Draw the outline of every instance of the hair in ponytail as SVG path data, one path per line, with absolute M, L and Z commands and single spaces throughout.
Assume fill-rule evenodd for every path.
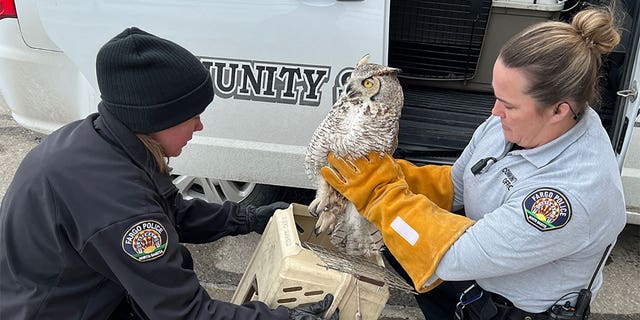
M 147 134 L 136 134 L 139 140 L 141 141 L 152 156 L 160 172 L 164 174 L 168 174 L 171 172 L 171 168 L 168 164 L 168 158 L 165 154 L 162 147 L 159 142 L 158 142 Z
M 576 112 L 583 112 L 586 105 L 597 105 L 600 101 L 599 84 L 598 79 L 603 55 L 612 51 L 620 41 L 620 36 L 615 19 L 613 8 L 600 8 L 594 7 L 579 12 L 575 15 L 570 23 L 550 21 L 533 25 L 517 34 L 504 44 L 498 57 L 507 68 L 519 68 L 527 75 L 529 82 L 527 93 L 537 101 L 541 107 L 549 106 L 563 99 L 570 99 L 578 103 Z

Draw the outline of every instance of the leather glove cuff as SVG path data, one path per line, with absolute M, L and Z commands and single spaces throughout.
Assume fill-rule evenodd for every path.
M 417 166 L 410 162 L 405 160 L 395 160 L 402 171 L 405 180 L 411 192 L 415 194 L 420 194 L 424 195 L 440 207 L 447 210 L 451 210 L 453 202 L 454 192 L 453 182 L 451 176 L 451 171 L 452 167 L 447 165 L 431 165 Z

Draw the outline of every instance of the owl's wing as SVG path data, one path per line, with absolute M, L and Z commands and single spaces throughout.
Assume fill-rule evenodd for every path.
M 319 173 L 321 167 L 327 164 L 327 156 L 329 152 L 330 139 L 331 135 L 330 128 L 326 127 L 327 120 L 326 118 L 315 131 L 309 144 L 307 147 L 305 159 L 305 171 L 310 180 L 315 180 Z
M 348 151 L 344 150 L 344 146 L 341 147 L 341 136 L 345 134 L 343 125 L 346 115 L 346 111 L 353 106 L 353 102 L 347 99 L 343 94 L 333 106 L 331 110 L 316 129 L 306 150 L 305 163 L 305 167 L 306 173 L 311 180 L 315 180 L 319 174 L 320 168 L 328 164 L 327 157 L 329 152 L 333 152 L 339 154 L 343 154 Z

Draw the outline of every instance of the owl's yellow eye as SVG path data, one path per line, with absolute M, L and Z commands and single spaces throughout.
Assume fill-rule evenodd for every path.
M 372 80 L 370 79 L 372 78 L 367 78 L 369 79 L 365 79 L 362 83 L 362 84 L 365 88 L 369 88 L 373 87 L 374 84 Z

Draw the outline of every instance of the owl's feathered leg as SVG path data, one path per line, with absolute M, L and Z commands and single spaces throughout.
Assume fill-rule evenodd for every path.
M 338 222 L 339 217 L 343 217 L 346 206 L 346 200 L 321 177 L 318 182 L 318 189 L 315 198 L 308 207 L 311 214 L 318 217 L 315 227 L 315 234 L 318 235 L 326 232 L 331 233 Z
M 318 235 L 326 232 L 332 234 L 337 226 L 344 220 L 344 216 L 347 204 L 349 203 L 347 199 L 337 192 L 335 189 L 331 188 L 329 193 L 330 195 L 331 203 L 325 210 L 321 212 L 315 227 L 315 234 Z
M 321 212 L 316 223 L 314 231 L 316 236 L 321 234 L 325 232 L 325 231 L 329 232 L 333 231 L 337 223 L 337 217 L 336 212 L 338 209 L 335 205 L 325 211 Z
M 333 188 L 321 177 L 319 177 L 317 182 L 318 186 L 316 193 L 315 199 L 312 201 L 308 207 L 309 211 L 314 217 L 318 217 L 327 207 L 330 202 L 330 194 Z

